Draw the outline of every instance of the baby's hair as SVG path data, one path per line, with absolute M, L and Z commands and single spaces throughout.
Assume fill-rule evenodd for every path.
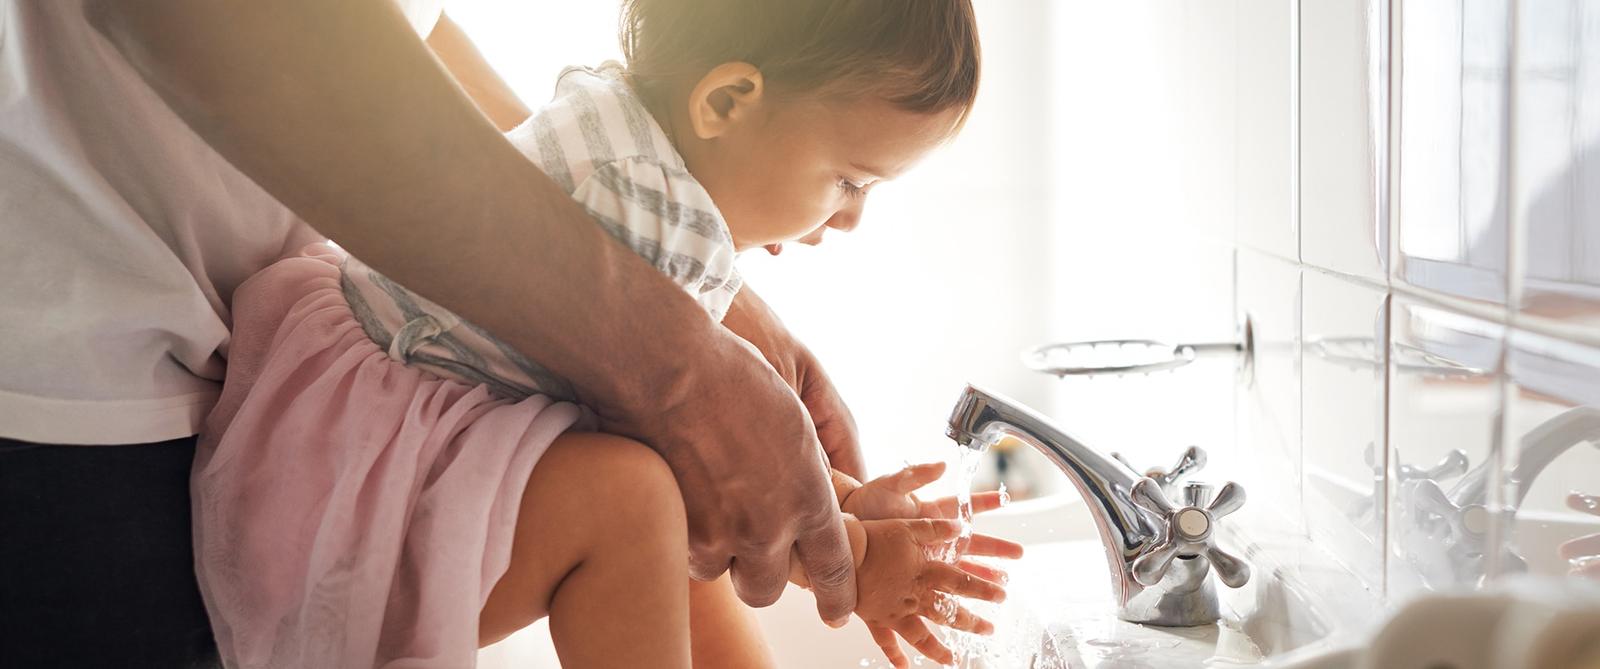
M 761 70 L 766 86 L 775 93 L 813 95 L 841 98 L 878 97 L 911 112 L 932 113 L 959 108 L 958 128 L 974 102 L 979 80 L 980 48 L 971 0 L 624 0 L 619 37 L 629 76 L 647 98 L 658 100 L 675 86 L 690 86 L 714 66 L 729 62 L 747 62 Z

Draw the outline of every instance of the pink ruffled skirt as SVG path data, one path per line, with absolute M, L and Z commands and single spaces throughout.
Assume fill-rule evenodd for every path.
M 239 288 L 233 299 L 234 328 L 224 391 L 202 434 L 192 479 L 197 575 L 222 655 L 229 667 L 353 668 L 364 667 L 469 667 L 476 661 L 479 611 L 508 563 L 520 500 L 534 465 L 553 440 L 580 420 L 579 407 L 538 395 L 516 402 L 491 396 L 486 388 L 449 380 L 395 362 L 365 335 L 340 292 L 339 251 L 319 243 L 258 273 Z

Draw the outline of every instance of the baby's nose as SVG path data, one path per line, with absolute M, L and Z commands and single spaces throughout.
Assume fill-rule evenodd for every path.
M 844 232 L 849 232 L 855 229 L 859 224 L 861 218 L 862 206 L 858 204 L 835 213 L 825 224 L 828 227 Z

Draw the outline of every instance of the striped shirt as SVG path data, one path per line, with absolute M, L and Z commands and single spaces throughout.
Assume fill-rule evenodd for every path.
M 558 80 L 555 99 L 506 136 L 515 146 L 583 206 L 604 230 L 681 286 L 719 323 L 742 283 L 734 266 L 735 250 L 728 228 L 708 192 L 689 174 L 681 157 L 614 65 L 603 69 L 567 68 Z M 570 384 L 485 331 L 399 285 L 352 257 L 344 261 L 341 285 L 349 305 L 368 336 L 397 361 L 466 383 L 486 385 L 498 395 L 518 399 L 537 392 L 566 400 L 576 399 Z

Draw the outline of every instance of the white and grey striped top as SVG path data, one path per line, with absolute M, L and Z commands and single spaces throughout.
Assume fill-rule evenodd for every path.
M 555 98 L 506 137 L 586 209 L 602 228 L 688 291 L 716 321 L 721 321 L 742 283 L 734 265 L 735 251 L 729 230 L 707 191 L 689 174 L 682 159 L 614 64 L 599 69 L 569 68 L 559 77 Z M 342 291 L 367 335 L 397 361 L 471 384 L 485 384 L 502 397 L 519 398 L 538 392 L 562 399 L 576 399 L 570 384 L 476 326 L 390 280 L 353 258 L 346 259 L 342 276 Z

